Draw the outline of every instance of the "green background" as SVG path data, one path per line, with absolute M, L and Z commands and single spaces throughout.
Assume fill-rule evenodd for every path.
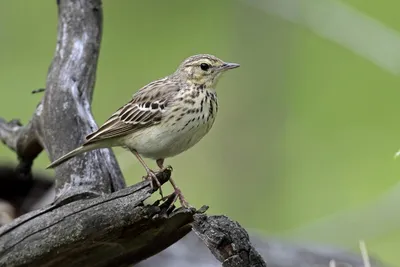
M 104 0 L 104 30 L 93 104 L 93 112 L 98 125 L 128 100 L 135 91 L 149 82 L 173 72 L 180 62 L 188 56 L 200 53 L 211 53 L 227 61 L 240 63 L 242 67 L 224 75 L 218 87 L 220 110 L 212 131 L 194 148 L 166 162 L 174 167 L 174 177 L 191 204 L 197 207 L 206 204 L 210 206 L 209 214 L 225 214 L 238 221 L 248 229 L 255 229 L 262 233 L 298 241 L 313 241 L 345 247 L 358 251 L 358 240 L 364 239 L 371 254 L 394 266 L 400 266 L 400 215 L 399 211 L 400 191 L 396 192 L 400 169 L 400 162 L 393 159 L 394 154 L 400 146 L 400 125 L 399 120 L 400 78 L 354 52 L 313 32 L 306 27 L 283 19 L 245 1 L 220 0 L 196 1 L 152 1 Z M 19 118 L 26 124 L 42 95 L 30 95 L 31 90 L 45 86 L 47 71 L 55 49 L 57 17 L 56 1 L 32 1 L 0 1 L 0 115 L 5 119 Z M 394 0 L 369 1 L 361 0 L 342 1 L 389 27 L 400 31 L 399 2 Z M 133 156 L 120 149 L 115 149 L 128 183 L 137 183 L 145 172 Z M 4 146 L 0 146 L 0 162 L 16 162 L 15 155 Z M 44 152 L 35 163 L 35 171 L 42 172 L 49 161 Z

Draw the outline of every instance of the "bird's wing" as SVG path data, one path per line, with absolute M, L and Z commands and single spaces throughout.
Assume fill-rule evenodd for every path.
M 165 78 L 153 82 L 140 89 L 137 93 L 134 94 L 132 100 L 117 111 L 96 131 L 88 135 L 84 144 L 85 145 L 104 140 L 118 137 L 135 132 L 140 129 L 154 125 L 159 124 L 161 121 L 163 113 L 173 97 L 179 89 L 179 84 Z

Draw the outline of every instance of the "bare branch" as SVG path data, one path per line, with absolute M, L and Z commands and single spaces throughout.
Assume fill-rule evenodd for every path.
M 37 134 L 34 125 L 37 119 L 36 115 L 34 115 L 31 121 L 26 126 L 22 126 L 19 120 L 11 120 L 10 122 L 6 122 L 4 119 L 0 118 L 0 140 L 7 146 L 12 150 L 15 151 L 19 160 L 19 164 L 17 168 L 20 174 L 24 176 L 30 177 L 31 171 L 31 167 L 34 159 L 40 154 L 43 149 L 37 137 Z
M 122 266 L 136 263 L 153 255 L 164 249 L 184 236 L 190 231 L 195 210 L 181 209 L 170 214 L 167 210 L 168 204 L 143 206 L 143 201 L 149 197 L 153 191 L 148 180 L 135 185 L 104 196 L 93 199 L 83 199 L 61 206 L 57 204 L 23 215 L 0 229 L 0 266 Z M 167 182 L 172 171 L 167 170 L 158 174 L 158 179 L 162 182 Z
M 223 267 L 265 267 L 267 266 L 263 259 L 253 247 L 250 242 L 248 234 L 238 223 L 231 220 L 225 216 L 212 216 L 208 217 L 204 215 L 195 215 L 195 221 L 193 225 L 193 229 L 194 231 L 206 245 L 215 257 L 221 262 Z
M 7 146 L 12 150 L 16 152 L 19 133 L 21 132 L 22 124 L 18 121 L 20 120 L 11 120 L 10 122 L 6 122 L 3 118 L 0 118 L 0 140 Z
M 268 267 L 287 267 L 310 266 L 317 264 L 320 266 L 329 266 L 329 262 L 334 261 L 339 266 L 364 267 L 363 261 L 360 254 L 342 249 L 335 248 L 325 244 L 297 243 L 288 240 L 284 241 L 278 238 L 269 237 L 254 233 L 250 238 L 251 244 L 261 255 L 266 262 Z M 12 205 L 19 215 L 41 206 L 51 203 L 51 199 L 39 197 L 44 194 L 53 194 L 51 185 L 48 181 L 49 177 L 36 173 L 33 181 L 19 178 L 14 168 L 10 166 L 0 166 L 0 197 Z M 190 233 L 184 238 L 167 249 L 140 263 L 134 266 L 141 267 L 159 266 L 168 267 L 200 267 L 204 266 L 217 267 L 221 266 L 220 262 L 214 258 L 202 241 L 194 233 Z M 246 236 L 236 247 L 244 244 L 248 244 L 247 236 L 242 229 L 236 229 L 240 226 L 236 223 L 232 223 L 224 230 L 227 234 L 236 233 L 241 233 L 242 236 Z M 204 229 L 209 226 L 215 234 L 220 233 L 220 224 L 212 227 L 210 223 L 203 224 L 204 217 L 195 215 L 196 224 L 202 225 L 195 229 Z M 382 267 L 387 265 L 370 258 L 371 267 Z M 23 229 L 21 225 L 11 232 L 14 236 L 19 236 L 18 230 Z M 69 235 L 71 232 L 61 232 L 57 235 Z M 135 238 L 140 239 L 144 237 L 140 235 Z M 210 220 L 215 220 L 213 216 Z M 154 244 L 149 244 L 149 246 L 154 246 Z M 135 208 L 132 213 L 136 212 Z M 66 231 L 70 231 L 68 227 Z M 210 248 L 214 249 L 212 245 Z
M 97 62 L 100 48 L 102 25 L 102 17 L 101 0 L 80 1 L 76 0 L 60 0 L 59 5 L 59 15 L 57 45 L 55 55 L 48 74 L 45 95 L 43 101 L 43 110 L 39 120 L 42 140 L 51 160 L 58 158 L 67 152 L 79 146 L 83 141 L 86 135 L 97 128 L 96 124 L 91 113 L 91 104 L 96 75 Z M 113 154 L 109 149 L 102 149 L 93 151 L 77 157 L 56 168 L 56 196 L 61 199 L 84 191 L 99 195 L 117 190 L 125 187 L 124 179 Z

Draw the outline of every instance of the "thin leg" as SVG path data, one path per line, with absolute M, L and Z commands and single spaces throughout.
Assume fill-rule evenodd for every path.
M 164 168 L 163 166 L 164 162 L 164 159 L 157 159 L 156 162 L 158 166 L 160 169 L 161 170 L 165 169 Z
M 163 196 L 163 195 L 160 182 L 158 181 L 157 177 L 154 172 L 150 169 L 139 154 L 136 150 L 132 150 L 130 151 L 134 154 L 145 169 L 147 173 L 146 179 L 151 180 L 151 186 L 153 189 L 153 181 L 155 182 L 159 189 L 159 191 L 162 198 Z
M 190 206 L 188 202 L 186 200 L 181 191 L 177 186 L 171 176 L 169 180 L 174 189 L 176 195 L 179 199 L 182 206 L 182 207 L 189 208 Z
M 176 199 L 179 198 L 181 205 L 186 208 L 190 207 L 189 203 L 186 200 L 183 195 L 181 191 L 176 185 L 171 176 L 169 180 L 174 190 L 176 196 L 171 205 L 175 203 Z M 164 159 L 158 159 L 156 162 L 161 171 L 162 170 L 164 169 L 163 165 L 164 161 Z

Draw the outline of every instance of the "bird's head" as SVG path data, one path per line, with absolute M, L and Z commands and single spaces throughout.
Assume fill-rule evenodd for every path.
M 229 63 L 225 62 L 218 58 L 212 55 L 204 54 L 192 56 L 183 61 L 175 73 L 175 75 L 178 75 L 181 80 L 190 84 L 200 85 L 204 85 L 205 88 L 215 88 L 219 78 L 225 71 L 239 67 L 241 65 L 234 63 Z

